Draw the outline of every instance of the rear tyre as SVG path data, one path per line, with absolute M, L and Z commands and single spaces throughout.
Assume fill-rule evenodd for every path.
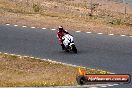
M 69 52 L 69 50 L 65 48 L 65 52 Z
M 68 50 L 69 46 L 66 46 L 65 49 L 66 52 L 69 52 L 69 48 Z
M 73 46 L 72 44 L 72 51 L 75 53 L 77 53 L 77 49 L 74 44 Z

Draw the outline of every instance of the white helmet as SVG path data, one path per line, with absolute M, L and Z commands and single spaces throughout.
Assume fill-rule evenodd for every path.
M 58 28 L 59 31 L 62 31 L 63 29 L 62 25 L 61 27 L 60 25 Z

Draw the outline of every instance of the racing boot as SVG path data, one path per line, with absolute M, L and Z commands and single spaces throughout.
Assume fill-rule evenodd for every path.
M 65 51 L 68 52 L 69 52 L 69 48 L 68 44 L 65 48 Z
M 61 44 L 62 50 L 65 50 L 65 48 L 64 44 Z

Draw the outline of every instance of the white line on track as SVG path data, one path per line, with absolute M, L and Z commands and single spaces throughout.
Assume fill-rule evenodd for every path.
M 105 86 L 100 86 L 104 88 L 108 86 L 103 85 Z
M 28 56 L 24 56 L 13 54 L 9 54 L 10 55 L 13 55 L 21 57 L 19 58 L 27 57 L 35 59 L 41 59 L 39 60 L 49 61 L 51 63 L 61 64 L 69 66 L 77 67 L 81 67 L 84 68 L 86 67 L 74 65 L 73 64 L 69 64 L 61 62 L 54 61 L 49 59 L 42 59 Z M 88 85 L 84 86 L 86 85 L 82 86 L 74 86 L 80 88 L 84 87 L 93 88 L 98 88 L 103 87 L 104 88 L 105 87 L 118 85 L 120 84 L 112 84 L 114 85 L 110 84 L 105 85 L 107 84 L 99 84 L 101 85 L 98 84 L 96 85 L 90 86 Z M 3 53 L 6 54 L 8 55 L 8 54 L 8 53 Z M 68 86 L 67 88 L 69 88 Z M 0 53 L 1 53 L 1 52 L 0 51 Z M 60 88 L 60 87 L 59 86 L 59 88 Z
M 113 85 L 107 85 L 110 86 L 115 86 Z
M 85 32 L 89 34 L 93 32 Z
M 127 36 L 125 35 L 119 35 L 122 36 Z
M 42 28 L 44 30 L 47 28 Z
M 50 29 L 54 31 L 55 30 L 57 29 Z
M 33 59 L 35 57 L 29 57 Z
M 16 27 L 19 25 L 14 25 Z
M 77 67 L 77 65 L 72 65 L 73 67 Z
M 29 56 L 22 56 L 26 58 Z
M 107 34 L 110 35 L 115 35 L 113 34 Z
M 104 33 L 98 33 L 96 34 L 100 34 L 100 35 Z
M 31 27 L 33 29 L 36 27 Z
M 112 73 L 110 74 L 114 74 L 116 73 Z
M 80 32 L 82 31 L 75 31 L 79 33 Z
M 41 59 L 39 58 L 34 58 L 37 59 Z
M 21 57 L 21 55 L 16 55 L 17 57 Z
M 21 56 L 19 56 L 19 58 L 24 58 Z
M 49 59 L 48 59 L 49 62 L 53 61 Z
M 42 59 L 40 60 L 47 61 L 48 61 L 48 59 Z
M 10 54 L 11 56 L 15 56 L 15 54 Z
M 26 28 L 28 26 L 23 26 L 21 27 Z
M 11 24 L 7 24 L 5 25 L 9 25 Z
M 120 84 L 113 84 L 115 86 Z
M 98 33 L 96 34 L 102 35 L 104 33 Z M 28 27 L 24 25 L 25 26 L 21 26 L 24 28 Z M 37 27 L 29 27 L 33 29 Z M 85 32 L 89 34 L 93 32 Z M 78 32 L 78 33 L 82 31 L 76 31 L 74 32 Z M 48 28 L 41 28 L 45 30 L 46 29 Z M 57 29 L 50 29 L 54 31 L 55 30 Z M 128 35 L 119 35 L 122 36 L 126 36 Z M 8 24 L 5 25 L 12 25 L 10 24 L 6 23 Z M 107 34 L 110 35 L 115 35 L 113 34 Z M 16 27 L 19 25 L 14 25 Z M 132 36 L 127 36 L 130 37 L 132 37 Z M 39 27 L 38 26 L 38 28 L 39 28 Z M 67 30 L 66 29 L 66 31 L 67 31 Z
M 3 53 L 7 55 L 9 53 Z
M 51 61 L 53 60 L 49 61 L 52 63 L 56 63 L 56 61 Z

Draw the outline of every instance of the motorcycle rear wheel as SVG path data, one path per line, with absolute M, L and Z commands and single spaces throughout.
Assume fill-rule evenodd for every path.
M 77 54 L 77 49 L 75 45 L 72 45 L 72 51 Z

